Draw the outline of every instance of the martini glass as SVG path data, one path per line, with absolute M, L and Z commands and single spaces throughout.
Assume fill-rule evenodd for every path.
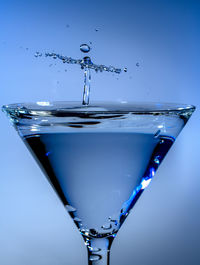
M 38 103 L 14 104 L 3 106 L 3 110 L 8 116 L 23 141 L 35 159 L 59 197 L 63 205 L 73 220 L 84 240 L 88 253 L 88 265 L 109 265 L 110 249 L 114 238 L 133 207 L 144 190 L 150 183 L 163 159 L 195 109 L 195 107 L 190 105 L 153 103 L 109 103 L 95 102 L 87 106 L 76 102 L 36 102 Z

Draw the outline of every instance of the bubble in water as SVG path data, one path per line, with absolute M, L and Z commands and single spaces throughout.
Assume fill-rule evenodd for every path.
M 89 45 L 85 44 L 81 44 L 80 47 L 81 52 L 86 53 L 88 53 L 91 49 Z
M 70 205 L 67 205 L 65 206 L 68 212 L 75 212 L 76 210 L 76 208 L 75 208 Z
M 136 65 L 138 67 L 141 65 L 137 62 Z
M 125 72 L 127 72 L 127 68 L 125 66 L 124 71 Z
M 98 252 L 102 250 L 100 248 L 88 246 L 88 249 L 92 252 Z
M 103 228 L 101 229 L 108 230 L 112 228 L 112 225 L 110 224 L 106 224 L 100 227 Z
M 154 159 L 154 162 L 157 164 L 161 163 L 160 162 L 160 156 L 156 156 Z
M 94 255 L 90 255 L 89 260 L 92 261 L 97 261 L 101 259 L 101 255 L 93 254 Z
M 49 156 L 51 153 L 51 151 L 50 151 L 45 154 L 47 156 Z
M 41 57 L 43 55 L 41 54 L 43 53 L 37 52 L 33 55 L 36 57 Z

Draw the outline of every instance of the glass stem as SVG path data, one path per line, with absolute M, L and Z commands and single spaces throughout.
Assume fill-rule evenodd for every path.
M 109 237 L 105 238 L 94 238 L 86 239 L 85 242 L 87 247 L 88 253 L 88 265 L 109 265 L 110 263 L 110 249 L 114 238 L 112 237 Z

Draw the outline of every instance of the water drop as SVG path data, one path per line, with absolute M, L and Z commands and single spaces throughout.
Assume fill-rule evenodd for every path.
M 88 53 L 91 49 L 89 45 L 85 44 L 81 44 L 80 47 L 81 52 L 86 53 Z
M 36 57 L 41 57 L 43 55 L 41 54 L 43 53 L 37 52 L 33 55 Z
M 100 30 L 97 28 L 95 28 L 95 31 L 98 32 Z
M 138 68 L 140 66 L 138 62 L 137 61 L 136 65 Z
M 69 28 L 71 26 L 68 24 L 67 23 L 66 28 Z
M 101 255 L 93 254 L 94 255 L 90 255 L 89 260 L 92 261 L 97 261 L 101 259 Z
M 108 230 L 112 228 L 112 225 L 110 224 L 106 224 L 100 227 L 103 228 L 101 229 Z
M 65 206 L 68 212 L 75 212 L 76 210 L 76 208 L 75 208 L 70 205 L 67 205 Z
M 127 72 L 127 68 L 125 66 L 124 71 L 125 72 Z

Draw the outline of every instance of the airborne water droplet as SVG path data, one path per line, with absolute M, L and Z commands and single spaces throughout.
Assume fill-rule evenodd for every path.
M 67 205 L 65 206 L 68 212 L 75 212 L 76 210 L 76 208 L 75 208 L 70 205 Z
M 37 52 L 33 55 L 36 57 L 41 57 L 43 55 L 41 54 L 43 53 Z
M 84 53 L 88 53 L 91 49 L 89 45 L 85 44 L 81 44 L 80 46 L 80 50 Z
M 125 66 L 124 71 L 125 72 L 127 72 L 127 68 Z
M 136 65 L 138 68 L 140 66 L 138 62 L 137 61 Z

